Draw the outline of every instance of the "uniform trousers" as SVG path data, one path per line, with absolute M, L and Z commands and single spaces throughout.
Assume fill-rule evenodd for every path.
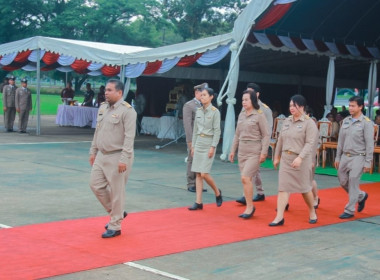
M 133 162 L 133 157 L 127 164 L 127 170 L 119 174 L 118 167 L 120 156 L 120 152 L 112 154 L 104 154 L 99 151 L 96 157 L 91 171 L 90 186 L 95 195 L 105 209 L 110 215 L 110 221 L 108 227 L 111 230 L 120 230 L 123 218 L 125 199 L 125 188 L 131 169 Z
M 13 129 L 14 122 L 16 114 L 16 108 L 14 107 L 7 107 L 7 109 L 4 113 L 4 123 L 5 129 Z
M 340 184 L 344 190 L 348 193 L 349 197 L 349 202 L 346 204 L 344 212 L 354 215 L 355 211 L 355 207 L 357 202 L 362 200 L 365 195 L 364 191 L 360 190 L 359 183 L 361 175 L 362 175 L 365 162 L 365 156 L 353 156 L 349 157 L 343 154 L 340 161 L 339 166 L 338 173 L 338 177 Z
M 26 131 L 27 126 L 29 117 L 29 110 L 20 110 L 19 115 L 19 122 L 18 127 L 19 125 L 19 131 Z
M 195 186 L 196 177 L 196 173 L 191 171 L 192 163 L 193 161 L 193 157 L 191 155 L 191 150 L 192 149 L 188 150 L 187 163 L 187 187 L 190 187 Z

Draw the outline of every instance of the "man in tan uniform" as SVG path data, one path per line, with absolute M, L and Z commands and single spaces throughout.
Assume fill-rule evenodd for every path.
M 272 110 L 264 103 L 259 99 L 260 93 L 261 95 L 261 90 L 260 86 L 255 83 L 250 83 L 247 85 L 247 89 L 253 90 L 257 94 L 258 102 L 259 105 L 264 114 L 268 124 L 268 130 L 270 136 L 272 133 L 273 123 L 273 119 Z M 262 182 L 260 173 L 260 169 L 259 169 L 256 176 L 253 178 L 255 187 L 256 187 L 256 194 L 253 199 L 254 202 L 263 201 L 265 200 L 265 196 L 264 191 L 262 186 Z M 246 205 L 245 197 L 244 196 L 240 198 L 235 201 L 241 204 Z
M 374 125 L 370 119 L 362 114 L 362 110 L 364 105 L 364 101 L 362 97 L 358 96 L 354 96 L 349 99 L 349 109 L 350 115 L 343 120 L 338 139 L 337 153 L 334 164 L 336 169 L 338 169 L 338 177 L 340 184 L 349 196 L 349 200 L 345 207 L 344 211 L 339 217 L 342 219 L 347 219 L 354 216 L 356 203 L 358 203 L 357 211 L 360 212 L 364 209 L 368 194 L 360 190 L 359 183 L 362 173 L 369 171 L 372 163 L 374 146 Z
M 32 109 L 32 100 L 31 93 L 30 89 L 27 88 L 27 81 L 25 78 L 21 80 L 22 87 L 21 88 L 17 88 L 15 95 L 15 102 L 16 110 L 19 114 L 19 125 L 18 123 L 20 133 L 26 133 L 26 130 L 28 122 L 29 117 L 29 113 Z
M 15 85 L 15 79 L 17 79 L 13 76 L 9 76 L 9 84 L 3 87 L 3 104 L 4 118 L 4 122 L 5 130 L 8 132 L 13 132 L 13 127 L 16 114 L 15 99 L 15 93 L 17 88 Z
M 196 175 L 191 169 L 193 159 L 191 155 L 192 136 L 193 134 L 194 121 L 197 109 L 201 107 L 202 105 L 200 101 L 201 95 L 202 90 L 207 87 L 207 83 L 203 83 L 194 87 L 194 98 L 186 103 L 183 107 L 183 121 L 186 138 L 188 154 L 187 159 L 187 187 L 188 191 L 192 192 L 196 192 L 195 182 L 196 180 Z M 206 192 L 206 189 L 202 190 Z
M 134 141 L 136 129 L 136 113 L 132 106 L 123 100 L 123 96 L 124 86 L 122 81 L 112 79 L 107 82 L 105 94 L 106 101 L 100 106 L 97 119 L 97 125 L 91 147 L 89 161 L 92 168 L 90 182 L 90 186 L 99 201 L 110 215 L 110 222 L 106 225 L 107 231 L 102 234 L 102 238 L 109 238 L 117 236 L 121 234 L 121 223 L 126 214 L 124 210 L 125 198 L 125 187 L 132 167 L 134 156 Z

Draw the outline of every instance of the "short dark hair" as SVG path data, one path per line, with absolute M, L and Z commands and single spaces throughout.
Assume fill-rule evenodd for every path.
M 247 89 L 249 89 L 249 88 L 253 90 L 254 90 L 255 93 L 260 92 L 261 94 L 261 89 L 259 85 L 255 83 L 248 83 L 247 85 Z
M 349 101 L 350 102 L 356 102 L 358 106 L 363 106 L 364 109 L 364 99 L 360 96 L 354 96 L 350 98 Z
M 306 100 L 304 96 L 297 94 L 298 95 L 293 95 L 290 99 L 293 103 L 295 105 L 299 106 L 306 107 L 307 103 L 306 105 Z
M 204 90 L 211 96 L 213 96 L 213 98 L 211 102 L 213 106 L 217 107 L 217 95 L 213 89 L 208 87 L 207 87 L 202 90 Z
M 259 106 L 256 92 L 253 91 L 255 90 L 248 89 L 243 91 L 243 95 L 245 94 L 249 94 L 250 96 L 250 98 L 253 108 L 257 110 L 260 109 L 260 104 Z
M 124 91 L 124 85 L 120 80 L 116 79 L 110 79 L 106 82 L 109 83 L 110 83 L 114 84 L 115 88 L 118 92 L 120 89 L 123 93 Z

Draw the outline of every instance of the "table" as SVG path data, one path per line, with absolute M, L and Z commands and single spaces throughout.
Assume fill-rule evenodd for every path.
M 81 127 L 90 126 L 95 129 L 96 123 L 97 118 L 98 108 L 91 107 L 77 106 L 62 105 L 58 105 L 58 109 L 56 119 L 56 124 L 63 126 L 76 126 Z
M 177 118 L 173 116 L 163 116 L 159 118 L 151 117 L 146 117 L 144 116 L 141 123 L 141 133 L 146 134 L 156 135 L 159 139 L 175 139 L 180 136 L 184 134 L 183 120 Z

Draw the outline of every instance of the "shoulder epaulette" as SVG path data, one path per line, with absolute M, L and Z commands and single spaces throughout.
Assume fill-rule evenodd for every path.
M 102 102 L 101 105 L 103 105 L 107 102 Z
M 269 106 L 264 103 L 261 104 L 266 108 L 269 108 Z
M 216 106 L 215 108 L 213 105 L 211 109 L 214 111 L 217 110 Z
M 123 100 L 122 104 L 127 107 L 130 108 L 132 107 L 128 102 L 124 101 Z
M 307 115 L 305 115 L 305 119 L 309 119 L 311 118 Z
M 366 121 L 372 121 L 366 116 L 364 117 Z
M 260 109 L 258 109 L 257 112 L 261 114 L 264 112 Z
M 201 107 L 197 108 L 197 110 L 198 110 L 202 109 L 202 105 Z

